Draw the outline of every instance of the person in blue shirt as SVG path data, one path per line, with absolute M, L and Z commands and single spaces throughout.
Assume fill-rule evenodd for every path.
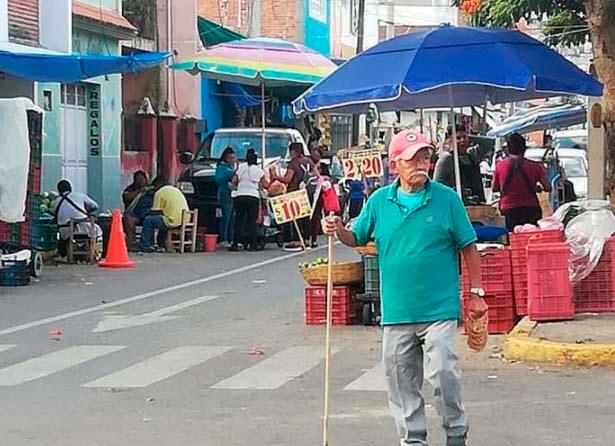
M 226 243 L 230 246 L 233 240 L 233 227 L 232 222 L 234 209 L 232 195 L 232 186 L 231 182 L 235 174 L 237 157 L 233 147 L 227 147 L 222 153 L 216 168 L 215 176 L 215 180 L 218 186 L 218 200 L 221 208 L 222 216 L 219 229 L 219 243 Z
M 466 315 L 474 320 L 482 317 L 487 310 L 482 287 L 480 258 L 475 244 L 477 239 L 463 204 L 455 191 L 446 186 L 430 181 L 428 177 L 432 148 L 423 135 L 406 129 L 392 139 L 389 149 L 390 165 L 400 175 L 393 184 L 379 189 L 371 195 L 351 230 L 345 228 L 338 216 L 325 218 L 323 228 L 326 235 L 336 235 L 343 244 L 353 247 L 366 244 L 371 240 L 376 241 L 381 275 L 381 322 L 383 326 L 383 356 L 390 407 L 396 422 L 401 444 L 427 446 L 427 429 L 424 400 L 421 394 L 424 366 L 427 373 L 426 377 L 434 390 L 436 404 L 447 438 L 446 446 L 466 446 L 468 423 L 461 399 L 461 377 L 456 356 L 453 349 L 460 309 L 459 252 L 463 256 L 469 271 L 471 286 Z
M 349 190 L 348 196 L 349 204 L 349 218 L 352 219 L 358 217 L 363 207 L 366 197 L 366 186 L 364 180 L 347 180 L 346 185 Z

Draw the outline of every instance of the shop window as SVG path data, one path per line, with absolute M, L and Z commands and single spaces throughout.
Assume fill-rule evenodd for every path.
M 61 105 L 80 107 L 85 108 L 87 104 L 86 100 L 87 90 L 85 84 L 63 84 L 61 87 Z

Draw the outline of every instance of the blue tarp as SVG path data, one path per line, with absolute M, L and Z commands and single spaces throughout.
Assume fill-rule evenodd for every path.
M 17 53 L 0 51 L 0 71 L 14 76 L 32 81 L 68 83 L 80 81 L 107 74 L 126 73 L 132 73 L 148 69 L 158 65 L 172 55 L 168 53 L 140 53 L 127 56 L 118 56 L 65 54 L 51 55 L 47 54 Z
M 233 83 L 224 83 L 224 90 L 230 97 L 237 106 L 243 108 L 248 107 L 261 106 L 262 97 L 256 96 L 251 95 L 247 89 L 243 86 L 239 84 Z

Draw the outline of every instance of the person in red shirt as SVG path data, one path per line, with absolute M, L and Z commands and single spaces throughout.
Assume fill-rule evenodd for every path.
M 540 164 L 525 158 L 526 142 L 522 135 L 514 133 L 507 138 L 509 158 L 501 161 L 497 164 L 493 180 L 493 192 L 500 192 L 500 210 L 505 217 L 507 229 L 512 232 L 517 225 L 536 224 L 542 217 L 542 211 L 536 192 L 543 191 L 549 192 L 551 188 L 545 168 Z

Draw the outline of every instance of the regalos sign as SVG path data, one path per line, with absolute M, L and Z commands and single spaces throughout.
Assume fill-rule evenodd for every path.
M 95 157 L 102 156 L 102 122 L 101 111 L 100 86 L 96 85 L 91 85 L 88 89 L 88 98 L 87 102 L 88 112 L 88 141 L 89 155 Z

